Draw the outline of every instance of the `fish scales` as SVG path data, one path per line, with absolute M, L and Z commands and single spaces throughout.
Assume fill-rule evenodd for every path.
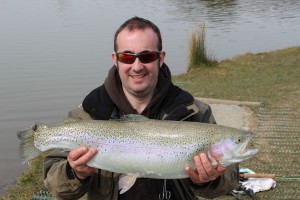
M 149 174 L 154 171 L 153 169 L 161 171 L 157 178 L 162 174 L 166 174 L 169 172 L 162 169 L 168 169 L 175 165 L 185 166 L 184 159 L 181 157 L 186 157 L 186 154 L 194 144 L 194 149 L 198 149 L 198 143 L 192 144 L 190 142 L 186 137 L 182 137 L 183 134 L 168 134 L 164 126 L 157 128 L 151 121 L 147 122 L 141 126 L 134 123 L 105 123 L 105 126 L 99 126 L 99 123 L 94 123 L 98 121 L 90 121 L 85 123 L 70 124 L 68 128 L 64 127 L 65 131 L 61 131 L 61 127 L 53 127 L 50 134 L 46 131 L 42 131 L 46 137 L 38 137 L 42 139 L 42 141 L 36 140 L 37 145 L 43 143 L 39 148 L 46 150 L 50 147 L 49 145 L 55 144 L 55 146 L 51 146 L 51 148 L 61 148 L 66 146 L 66 142 L 76 143 L 74 147 L 73 144 L 71 147 L 75 148 L 80 145 L 86 145 L 90 147 L 97 147 L 99 151 L 98 155 L 100 160 L 104 163 L 111 163 L 111 166 L 100 166 L 96 163 L 92 164 L 94 167 L 103 168 L 114 171 L 121 172 L 116 166 L 121 163 L 126 159 L 126 162 L 122 166 L 127 172 L 140 174 L 142 176 L 146 176 L 146 173 Z M 82 126 L 87 127 L 85 132 L 80 131 Z M 186 131 L 186 128 L 179 127 L 181 132 Z M 124 134 L 125 130 L 132 130 L 126 135 Z M 142 167 L 144 172 L 137 171 Z M 185 167 L 181 167 L 181 171 L 183 172 Z M 138 165 L 139 161 L 144 165 Z M 96 156 L 94 160 L 99 160 Z M 192 155 L 190 154 L 189 163 Z M 182 138 L 178 140 L 179 136 Z M 181 144 L 177 143 L 181 141 Z M 62 142 L 60 144 L 56 142 Z M 104 130 L 109 130 L 108 132 Z M 77 139 L 75 140 L 75 135 Z
M 18 135 L 21 140 L 20 152 L 24 160 L 30 160 L 42 151 L 59 148 L 61 149 L 70 150 L 83 145 L 90 147 L 96 147 L 99 151 L 88 164 L 89 166 L 120 173 L 127 173 L 134 174 L 139 177 L 172 179 L 177 178 L 183 178 L 188 177 L 184 169 L 187 164 L 194 167 L 193 158 L 196 154 L 208 148 L 213 144 L 226 138 L 230 138 L 236 143 L 248 143 L 249 139 L 252 138 L 252 133 L 245 131 L 224 126 L 194 122 L 180 122 L 174 121 L 152 120 L 139 116 L 133 115 L 121 120 L 104 120 L 106 121 L 95 120 L 83 121 L 53 126 L 39 125 L 36 130 L 28 129 L 20 132 Z M 28 141 L 32 141 L 28 135 L 30 134 L 34 137 L 34 149 Z M 30 149 L 29 154 L 25 149 Z M 35 147 L 37 151 L 33 153 Z

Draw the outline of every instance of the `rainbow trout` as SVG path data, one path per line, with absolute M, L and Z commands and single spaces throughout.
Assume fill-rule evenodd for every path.
M 165 179 L 178 179 L 188 177 L 185 171 L 186 164 L 195 167 L 193 157 L 200 152 L 205 151 L 215 167 L 219 163 L 225 167 L 235 163 L 241 162 L 255 155 L 259 151 L 256 149 L 246 149 L 246 146 L 253 136 L 251 132 L 214 124 L 206 124 L 197 122 L 175 121 L 152 120 L 140 115 L 127 115 L 119 120 L 89 120 L 72 122 L 65 124 L 49 126 L 40 124 L 19 132 L 18 137 L 20 140 L 20 156 L 24 162 L 26 162 L 36 157 L 42 152 L 57 148 L 69 151 L 82 145 L 89 147 L 96 147 L 99 151 L 88 163 L 89 166 L 114 172 L 126 174 L 130 174 L 132 176 L 123 176 L 119 181 L 119 186 L 122 193 L 129 189 L 134 183 L 137 177 Z M 129 186 L 126 184 L 130 182 Z

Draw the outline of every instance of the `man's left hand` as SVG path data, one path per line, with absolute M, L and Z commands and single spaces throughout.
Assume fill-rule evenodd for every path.
M 216 179 L 224 173 L 225 169 L 224 167 L 219 164 L 216 168 L 213 167 L 210 161 L 205 153 L 200 153 L 194 157 L 194 161 L 196 168 L 197 169 L 193 169 L 189 166 L 188 165 L 185 169 L 187 173 L 190 177 L 193 183 L 194 182 L 196 184 L 201 185 L 214 180 Z

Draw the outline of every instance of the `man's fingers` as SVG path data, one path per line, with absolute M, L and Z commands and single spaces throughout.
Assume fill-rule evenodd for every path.
M 200 156 L 198 155 L 197 154 L 194 158 L 194 162 L 198 171 L 204 170 L 203 169 L 203 167 Z
M 221 165 L 219 164 L 216 169 L 218 172 L 219 173 L 221 174 L 225 172 L 224 171 L 227 169 L 225 168 Z
M 200 178 L 207 179 L 208 175 L 206 170 L 210 163 L 207 157 L 207 156 L 203 153 L 200 154 L 195 156 L 194 159 L 194 160 L 196 167 L 197 170 L 199 175 L 202 177 Z
M 200 155 L 199 155 L 202 165 L 205 170 L 211 168 L 212 166 L 210 161 L 205 153 L 200 153 Z
M 218 177 L 224 172 L 225 168 L 224 169 L 221 165 L 216 168 L 213 167 L 210 161 L 205 153 L 200 153 L 194 157 L 194 162 L 196 167 L 195 171 L 190 168 L 191 167 L 186 167 L 186 171 L 187 173 L 190 177 L 193 182 L 200 184 L 208 182 L 214 180 Z
M 95 148 L 88 149 L 87 147 L 83 146 L 81 147 L 80 147 L 71 151 L 70 152 L 67 159 L 69 164 L 75 173 L 78 178 L 83 180 L 90 176 L 94 173 L 95 169 L 96 168 L 94 168 L 87 166 L 88 161 L 92 159 L 95 155 L 97 153 L 97 149 Z
M 210 179 L 209 175 L 207 171 L 207 167 L 211 166 L 210 165 L 210 163 L 207 157 L 204 153 L 200 153 L 202 154 L 197 155 L 194 157 L 194 161 L 196 166 L 196 172 L 194 172 L 193 177 L 194 180 L 198 180 L 195 182 L 200 182 L 205 183 L 203 182 L 208 182 Z
M 83 155 L 76 160 L 75 159 L 74 164 L 78 166 L 82 165 L 86 165 L 87 162 L 92 159 L 95 154 L 97 153 L 97 149 L 93 148 L 88 150 L 84 153 Z
M 79 147 L 79 148 L 74 150 L 70 152 L 68 156 L 68 160 L 72 168 L 78 167 L 82 165 L 86 165 L 87 162 L 92 159 L 93 156 L 97 153 L 97 149 L 95 148 L 87 149 L 89 148 L 82 146 L 84 147 Z
M 88 148 L 84 146 L 82 146 L 78 148 L 71 151 L 70 152 L 68 156 L 68 159 L 71 161 L 75 161 L 77 160 L 88 151 Z
M 200 178 L 198 178 L 198 173 L 193 170 L 190 166 L 187 166 L 185 169 L 186 172 L 190 177 L 193 182 L 198 182 L 196 181 Z

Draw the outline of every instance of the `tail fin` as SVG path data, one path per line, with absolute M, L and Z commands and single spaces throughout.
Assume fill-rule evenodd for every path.
M 37 124 L 36 124 L 32 127 L 18 132 L 17 135 L 20 141 L 19 151 L 19 155 L 23 162 L 23 164 L 36 157 L 42 152 L 34 146 L 34 134 L 37 129 Z

